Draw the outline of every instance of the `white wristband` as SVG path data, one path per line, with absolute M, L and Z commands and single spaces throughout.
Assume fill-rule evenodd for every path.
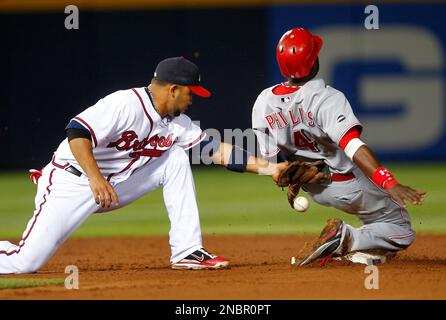
M 357 150 L 363 145 L 365 145 L 365 143 L 358 138 L 353 138 L 353 139 L 349 141 L 344 150 L 344 151 L 348 157 L 352 160 L 353 160 L 353 157 Z

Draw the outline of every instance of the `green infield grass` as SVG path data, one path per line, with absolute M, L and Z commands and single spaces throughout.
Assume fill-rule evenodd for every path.
M 27 288 L 32 287 L 53 286 L 59 286 L 64 284 L 64 279 L 48 279 L 26 278 L 5 278 L 1 277 L 0 280 L 0 289 L 10 289 Z
M 323 207 L 310 200 L 310 209 L 305 213 L 298 213 L 290 208 L 286 199 L 286 192 L 275 186 L 269 177 L 234 173 L 221 168 L 206 168 L 194 166 L 193 169 L 203 234 L 290 234 L 319 233 L 327 218 L 340 217 L 356 227 L 362 223 L 355 217 L 332 208 Z M 164 204 L 161 189 L 147 195 L 130 205 L 117 211 L 93 215 L 74 235 L 79 237 L 114 236 L 168 235 L 169 222 Z M 446 164 L 394 164 L 388 166 L 401 183 L 427 191 L 425 204 L 421 207 L 409 205 L 414 229 L 419 232 L 429 232 L 442 233 L 446 232 Z M 28 179 L 27 171 L 0 173 L 0 239 L 20 238 L 34 209 L 34 195 L 36 187 Z

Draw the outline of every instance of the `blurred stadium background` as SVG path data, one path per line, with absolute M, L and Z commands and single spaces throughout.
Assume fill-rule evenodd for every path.
M 205 0 L 113 1 L 1 0 L 0 5 L 0 229 L 0 238 L 19 238 L 33 212 L 35 186 L 28 181 L 27 169 L 44 167 L 64 136 L 64 129 L 69 119 L 107 94 L 120 89 L 147 85 L 158 61 L 170 56 L 184 56 L 196 62 L 201 70 L 203 83 L 214 93 L 210 100 L 195 99 L 187 114 L 194 120 L 200 120 L 202 129 L 250 128 L 251 108 L 261 90 L 282 80 L 275 62 L 275 45 L 282 34 L 292 27 L 303 26 L 322 36 L 325 43 L 321 53 L 321 74 L 328 83 L 346 94 L 364 127 L 364 139 L 376 150 L 381 160 L 392 169 L 401 182 L 428 192 L 425 206 L 411 208 L 415 231 L 424 232 L 444 232 L 446 227 L 445 205 L 446 153 L 445 107 L 446 3 L 438 1 L 378 1 L 374 3 L 379 8 L 379 30 L 367 30 L 364 26 L 366 1 L 327 1 Z M 312 203 L 308 214 L 297 214 L 287 206 L 286 193 L 275 187 L 268 178 L 228 172 L 222 169 L 193 166 L 204 234 L 317 233 L 328 217 L 339 216 L 358 226 L 356 218 Z M 158 190 L 119 212 L 93 216 L 76 232 L 76 236 L 98 236 L 167 234 L 169 225 L 161 194 Z M 79 29 L 67 30 L 63 24 L 68 15 L 64 10 L 68 4 L 79 7 Z

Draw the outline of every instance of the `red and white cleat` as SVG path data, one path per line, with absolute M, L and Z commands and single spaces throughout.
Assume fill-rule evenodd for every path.
M 350 239 L 344 235 L 346 235 L 346 229 L 342 220 L 338 219 L 329 219 L 326 225 L 322 231 L 319 237 L 315 242 L 312 249 L 306 255 L 299 264 L 299 266 L 303 266 L 312 262 L 318 259 L 329 257 L 326 259 L 322 259 L 321 266 L 324 266 L 332 257 L 343 254 L 345 244 L 344 241 L 349 243 Z
M 207 269 L 223 269 L 228 267 L 230 263 L 229 261 L 221 257 L 212 254 L 208 252 L 204 248 L 197 250 L 190 254 L 186 257 L 179 261 L 171 265 L 172 269 L 194 270 Z

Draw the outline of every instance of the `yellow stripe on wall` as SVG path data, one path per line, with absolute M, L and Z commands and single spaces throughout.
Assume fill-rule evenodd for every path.
M 53 11 L 62 10 L 69 5 L 77 5 L 80 9 L 97 10 L 129 9 L 140 8 L 165 8 L 222 7 L 233 7 L 262 6 L 280 4 L 357 4 L 361 3 L 370 4 L 370 0 L 274 0 L 0 0 L 0 11 L 5 12 L 47 11 Z M 374 0 L 372 4 L 389 3 L 426 3 L 426 1 L 418 0 L 405 0 L 379 1 Z M 429 0 L 428 3 L 438 3 L 443 2 L 446 0 Z
M 75 5 L 82 9 L 98 10 L 115 9 L 150 8 L 165 8 L 174 7 L 178 8 L 201 7 L 230 6 L 260 6 L 268 4 L 285 3 L 295 3 L 295 1 L 271 0 L 0 0 L 0 11 L 45 11 L 62 10 L 69 5 Z

